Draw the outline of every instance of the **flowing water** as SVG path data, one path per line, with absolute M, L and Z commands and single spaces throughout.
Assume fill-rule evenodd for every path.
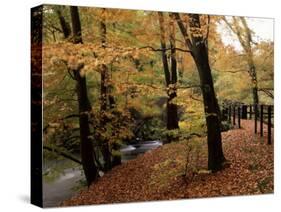
M 79 190 L 85 186 L 85 178 L 82 171 L 80 166 L 66 159 L 63 159 L 58 161 L 52 160 L 48 160 L 44 161 L 44 165 L 43 170 L 44 170 L 43 185 L 43 202 L 44 207 L 54 207 L 59 206 L 60 202 L 67 199 L 76 194 Z M 135 158 L 139 155 L 144 153 L 149 150 L 154 149 L 162 145 L 162 141 L 146 141 L 138 144 L 130 145 L 125 146 L 120 149 L 122 159 L 122 163 Z

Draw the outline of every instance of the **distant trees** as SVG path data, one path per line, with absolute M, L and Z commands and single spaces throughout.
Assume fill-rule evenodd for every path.
M 213 80 L 210 67 L 208 55 L 208 51 L 206 41 L 207 37 L 203 36 L 202 30 L 200 22 L 200 15 L 196 14 L 189 14 L 187 18 L 188 18 L 188 22 L 184 23 L 179 14 L 174 12 L 173 15 L 178 24 L 180 30 L 183 36 L 187 49 L 189 49 L 197 68 L 200 80 L 202 95 L 203 93 L 203 98 L 207 128 L 208 152 L 208 169 L 215 171 L 222 169 L 225 158 L 223 152 L 220 125 L 221 127 L 220 111 L 214 88 Z M 188 26 L 188 28 L 186 28 L 186 23 Z
M 257 69 L 254 62 L 253 48 L 252 46 L 254 42 L 252 38 L 252 32 L 248 26 L 246 19 L 243 17 L 232 17 L 232 21 L 231 22 L 225 17 L 223 17 L 223 20 L 234 34 L 236 35 L 242 47 L 248 66 L 248 73 L 251 79 L 252 90 L 253 104 L 257 105 L 259 104 L 258 85 L 257 73 Z

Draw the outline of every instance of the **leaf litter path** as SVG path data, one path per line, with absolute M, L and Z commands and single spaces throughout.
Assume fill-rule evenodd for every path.
M 235 129 L 222 133 L 224 153 L 226 158 L 230 161 L 230 167 L 216 173 L 196 174 L 192 179 L 188 181 L 183 176 L 186 154 L 184 142 L 168 144 L 148 152 L 139 156 L 135 159 L 114 168 L 87 189 L 82 190 L 81 192 L 72 198 L 63 202 L 62 206 L 74 205 L 97 204 L 129 202 L 191 198 L 257 194 L 269 193 L 273 193 L 273 145 L 267 145 L 267 125 L 264 126 L 264 138 L 254 134 L 254 122 L 249 120 L 242 120 L 241 125 L 243 129 Z M 202 140 L 205 152 L 201 153 L 197 165 L 202 168 L 206 168 L 207 160 L 206 138 Z

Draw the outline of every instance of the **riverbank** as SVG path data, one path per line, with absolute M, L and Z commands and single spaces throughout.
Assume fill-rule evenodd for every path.
M 62 203 L 63 206 L 77 205 L 98 204 L 160 200 L 180 199 L 187 198 L 210 197 L 236 195 L 243 195 L 273 193 L 273 145 L 268 145 L 258 135 L 254 135 L 252 131 L 254 122 L 246 120 L 242 122 L 243 129 L 237 129 L 222 133 L 223 139 L 223 145 L 225 156 L 230 162 L 230 166 L 221 171 L 214 173 L 204 172 L 190 176 L 194 172 L 189 172 L 185 177 L 185 166 L 187 158 L 186 152 L 187 141 L 168 144 L 157 148 L 137 157 L 137 158 L 119 166 L 114 168 L 93 184 L 89 188 L 82 191 L 77 195 Z M 199 151 L 200 155 L 196 157 L 190 157 L 188 162 L 195 161 L 196 167 L 189 167 L 189 169 L 196 168 L 202 170 L 206 169 L 207 159 L 207 151 L 205 138 L 196 140 L 196 147 Z
M 55 207 L 59 206 L 61 202 L 65 200 L 70 198 L 79 192 L 83 187 L 86 188 L 86 181 L 81 166 L 65 158 L 61 158 L 60 160 L 44 160 L 44 169 L 43 192 L 43 197 L 44 207 Z M 122 163 L 125 163 L 136 158 L 139 155 L 156 148 L 162 145 L 162 142 L 158 140 L 150 141 L 140 142 L 136 144 L 128 145 L 124 145 L 121 149 L 121 155 Z M 74 157 L 79 158 L 78 154 Z

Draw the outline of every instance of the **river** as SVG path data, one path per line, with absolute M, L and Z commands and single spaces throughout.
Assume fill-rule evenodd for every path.
M 77 193 L 81 189 L 84 187 L 82 182 L 85 182 L 85 178 L 82 171 L 80 166 L 66 159 L 56 161 L 45 161 L 43 169 L 44 170 L 43 185 L 43 207 L 54 207 L 58 206 L 64 200 L 68 199 Z M 156 148 L 162 145 L 162 141 L 148 141 L 142 142 L 138 144 L 129 145 L 125 146 L 120 149 L 122 161 L 124 163 L 135 158 L 139 155 Z

